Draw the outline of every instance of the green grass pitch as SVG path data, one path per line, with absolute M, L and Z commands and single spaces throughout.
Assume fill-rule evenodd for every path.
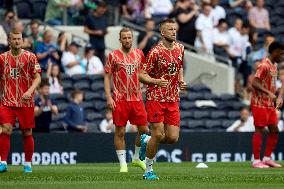
M 9 166 L 9 171 L 5 173 L 0 174 L 0 189 L 15 189 L 13 188 L 30 189 L 36 188 L 43 189 L 64 189 L 99 188 L 119 188 L 123 189 L 150 188 L 157 189 L 161 188 L 176 189 L 182 188 L 205 189 L 241 188 L 248 189 L 252 188 L 263 189 L 273 189 L 277 188 L 284 189 L 284 168 L 278 169 L 252 169 L 249 162 L 244 163 L 208 163 L 209 169 L 195 169 L 196 163 L 182 163 L 178 164 L 170 163 L 155 163 L 154 168 L 161 180 L 155 181 L 148 181 L 142 180 L 143 171 L 138 168 L 129 166 L 129 172 L 124 174 L 119 174 L 119 165 L 114 163 L 102 164 L 88 164 L 66 165 L 38 166 L 33 166 L 33 174 L 23 174 L 23 166 Z

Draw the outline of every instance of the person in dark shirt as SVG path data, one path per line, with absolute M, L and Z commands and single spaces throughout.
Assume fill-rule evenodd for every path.
M 145 25 L 146 32 L 141 32 L 138 37 L 138 48 L 140 48 L 143 52 L 146 57 L 148 53 L 153 46 L 158 43 L 159 39 L 159 37 L 155 35 L 154 35 L 155 21 L 152 19 L 147 19 Z
M 107 25 L 108 27 L 107 19 L 105 15 L 107 8 L 105 3 L 104 2 L 100 2 L 97 4 L 97 8 L 93 11 L 87 16 L 84 28 L 84 32 L 88 34 L 89 34 L 90 42 L 92 45 L 95 51 L 97 56 L 100 58 L 103 63 L 105 63 L 105 36 L 107 32 Z
M 64 121 L 67 125 L 67 127 L 68 131 L 75 132 L 86 132 L 87 130 L 87 126 L 85 125 L 84 116 L 84 112 L 83 107 L 80 106 L 80 105 L 83 100 L 83 92 L 79 90 L 74 90 L 71 94 L 72 101 L 68 106 L 66 111 L 66 115 Z
M 178 40 L 182 41 L 193 46 L 195 41 L 196 35 L 195 23 L 198 15 L 199 13 L 199 9 L 197 5 L 191 0 L 182 0 L 178 1 L 180 2 L 179 8 L 175 11 L 175 15 L 179 26 L 178 35 Z
M 52 99 L 51 98 L 49 94 L 49 85 L 48 81 L 42 81 L 40 85 L 39 91 L 39 95 L 35 97 L 35 129 L 32 131 L 37 132 L 49 132 L 50 128 L 50 124 L 52 120 L 52 114 L 56 114 L 58 113 L 58 109 L 54 100 Z

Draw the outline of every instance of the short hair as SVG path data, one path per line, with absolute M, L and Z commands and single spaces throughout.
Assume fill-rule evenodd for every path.
M 275 39 L 275 35 L 273 33 L 269 32 L 267 32 L 264 37 L 265 38 L 270 37 L 274 37 Z
M 153 21 L 151 22 L 155 22 L 155 20 L 151 18 L 146 18 L 145 23 Z
M 219 20 L 218 25 L 219 26 L 220 26 L 224 23 L 228 24 L 226 20 L 227 19 L 223 19 L 223 18 Z
M 44 88 L 42 87 L 48 86 L 49 87 L 50 85 L 49 81 L 47 79 L 43 79 L 45 80 L 42 80 L 39 86 L 39 88 Z
M 9 32 L 8 39 L 9 40 L 11 35 L 16 35 L 21 34 L 23 33 L 18 30 L 14 28 L 15 29 L 13 29 Z
M 75 89 L 75 90 L 71 92 L 71 98 L 73 99 L 78 95 L 82 94 L 83 96 L 84 92 L 78 89 Z
M 250 27 L 249 23 L 245 22 L 242 24 L 242 28 L 250 28 Z
M 99 1 L 97 4 L 97 9 L 99 7 L 106 8 L 107 6 L 107 4 L 103 1 Z
M 283 44 L 276 41 L 275 41 L 271 43 L 268 48 L 268 52 L 271 54 L 276 50 L 280 50 L 278 49 L 283 50 L 284 50 L 284 45 Z
M 159 25 L 160 30 L 161 32 L 161 29 L 165 24 L 170 23 L 176 23 L 176 21 L 172 19 L 166 19 L 162 21 L 161 21 Z
M 121 34 L 125 32 L 131 32 L 133 34 L 132 28 L 131 30 L 129 27 L 125 27 L 121 29 L 119 33 L 119 38 L 121 38 Z

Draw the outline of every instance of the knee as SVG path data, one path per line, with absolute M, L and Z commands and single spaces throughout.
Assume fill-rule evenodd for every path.
M 25 137 L 31 135 L 32 135 L 32 129 L 24 129 L 26 130 L 22 130 L 23 136 Z
M 167 142 L 170 144 L 172 144 L 177 143 L 177 142 L 179 138 L 178 136 L 171 136 L 167 138 Z
M 140 135 L 144 134 L 148 134 L 149 132 L 149 130 L 147 126 L 141 126 L 139 127 L 138 128 L 138 134 Z
M 164 139 L 165 135 L 164 133 L 160 132 L 158 133 L 156 133 L 152 135 L 152 139 L 158 142 L 162 141 Z
M 124 138 L 125 134 L 126 133 L 122 130 L 118 130 L 118 132 L 116 129 L 115 133 L 115 137 L 120 138 Z
M 1 129 L 0 128 L 1 132 L 0 133 L 2 132 L 3 134 L 10 135 L 12 134 L 13 127 L 10 125 L 2 125 L 1 127 L 0 125 Z

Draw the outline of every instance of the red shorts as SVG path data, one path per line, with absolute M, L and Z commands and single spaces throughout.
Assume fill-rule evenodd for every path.
M 163 102 L 151 101 L 147 101 L 146 103 L 146 107 L 148 115 L 148 121 L 152 123 L 156 123 L 163 122 L 163 123 L 175 126 L 180 126 L 180 119 L 179 102 Z
M 278 124 L 278 120 L 276 110 L 275 108 L 265 108 L 255 107 L 251 107 L 252 114 L 254 119 L 254 125 L 258 127 L 275 126 L 279 125 Z
M 144 106 L 143 101 L 117 101 L 119 102 L 115 102 L 116 106 L 113 112 L 113 121 L 114 125 L 119 126 L 126 126 L 128 120 L 129 120 L 131 124 L 138 126 L 147 126 L 147 114 Z
M 14 126 L 15 126 L 16 120 L 16 118 L 18 118 L 20 129 L 28 129 L 33 128 L 35 127 L 34 108 L 35 107 L 14 107 L 4 106 L 0 106 L 0 124 L 10 124 Z

